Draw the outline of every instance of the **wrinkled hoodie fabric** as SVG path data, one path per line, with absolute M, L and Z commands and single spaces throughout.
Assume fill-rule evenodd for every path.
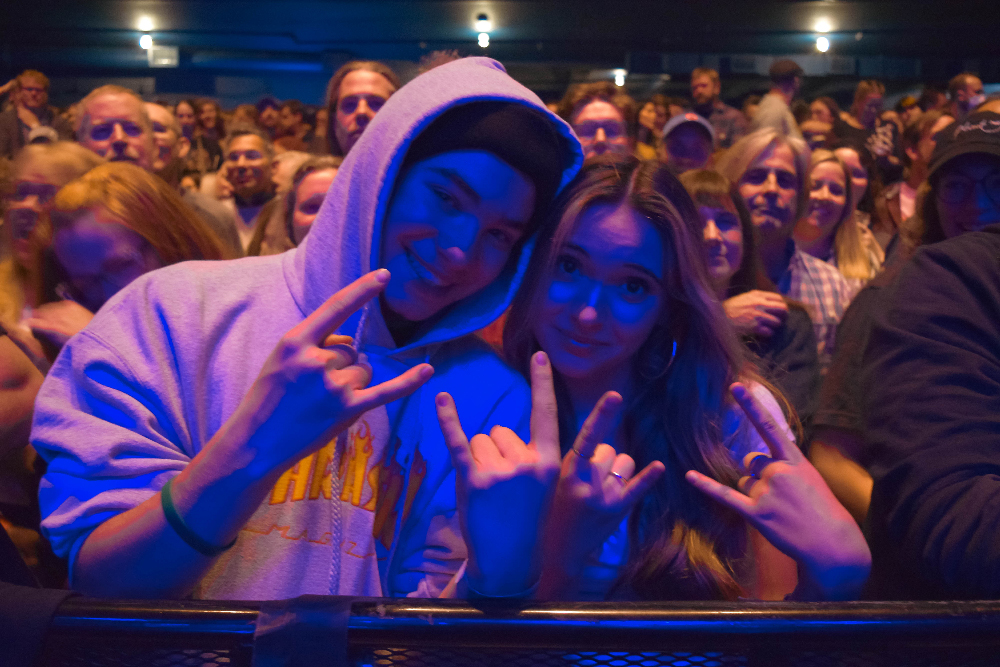
M 338 290 L 380 265 L 381 226 L 398 172 L 412 139 L 446 109 L 473 101 L 505 100 L 535 108 L 549 118 L 563 145 L 563 186 L 578 172 L 583 157 L 569 126 L 548 111 L 535 95 L 509 77 L 497 62 L 484 58 L 467 58 L 434 69 L 405 86 L 390 98 L 344 161 L 308 237 L 299 248 L 280 255 L 223 262 L 187 262 L 146 274 L 107 302 L 88 327 L 66 345 L 39 392 L 31 441 L 49 464 L 40 489 L 43 530 L 57 554 L 69 558 L 71 574 L 81 545 L 96 526 L 150 498 L 197 454 L 236 409 L 280 338 Z M 437 421 L 433 397 L 442 390 L 452 394 L 469 437 L 502 423 L 526 437 L 531 398 L 525 382 L 471 333 L 494 321 L 507 308 L 521 280 L 533 244 L 529 241 L 500 277 L 478 293 L 454 305 L 410 343 L 397 348 L 384 323 L 376 300 L 347 320 L 338 333 L 354 336 L 374 371 L 373 384 L 385 381 L 426 360 L 435 367 L 435 376 L 411 396 L 366 413 L 345 433 L 283 474 L 269 495 L 240 532 L 235 546 L 219 558 L 194 591 L 196 597 L 215 599 L 276 599 L 308 594 L 383 596 L 436 596 L 459 569 L 467 554 L 457 522 L 454 470 Z

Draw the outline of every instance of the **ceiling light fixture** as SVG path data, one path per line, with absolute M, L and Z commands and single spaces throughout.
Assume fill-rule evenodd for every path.
M 140 47 L 148 51 L 153 45 L 153 41 L 151 35 L 147 34 L 143 34 L 140 38 L 139 43 Z
M 614 81 L 615 85 L 621 87 L 625 85 L 625 80 L 627 72 L 623 69 L 615 69 L 614 72 Z
M 830 22 L 828 18 L 823 17 L 818 19 L 815 24 L 815 31 L 821 33 L 827 33 L 831 31 L 832 27 Z
M 477 17 L 475 23 L 475 31 L 482 33 L 488 33 L 492 31 L 493 27 L 488 15 L 484 13 L 480 13 Z
M 828 38 L 824 36 L 819 36 L 816 41 L 816 48 L 820 53 L 825 53 L 829 50 L 830 46 L 830 42 Z
M 478 45 L 483 48 L 487 48 L 489 46 L 490 40 L 489 34 L 487 32 L 483 32 L 478 35 Z
M 147 16 L 143 16 L 138 19 L 138 30 L 145 32 L 149 32 L 153 30 L 154 26 L 152 17 Z

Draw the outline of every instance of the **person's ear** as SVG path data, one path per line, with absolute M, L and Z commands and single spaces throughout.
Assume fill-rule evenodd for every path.
M 191 148 L 190 140 L 182 135 L 179 139 L 176 145 L 177 155 L 178 159 L 185 159 L 189 153 Z

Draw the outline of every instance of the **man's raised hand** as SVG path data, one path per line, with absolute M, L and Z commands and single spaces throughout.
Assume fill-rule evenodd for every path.
M 261 475 L 282 472 L 299 460 L 327 443 L 365 412 L 410 394 L 432 376 L 433 368 L 427 364 L 421 364 L 394 378 L 373 387 L 366 387 L 371 379 L 371 369 L 366 363 L 358 361 L 352 350 L 336 337 L 331 336 L 352 314 L 378 295 L 389 281 L 389 271 L 380 269 L 360 278 L 336 293 L 304 320 L 284 335 L 264 364 L 263 368 L 226 428 L 247 429 L 246 438 L 254 458 L 247 466 Z

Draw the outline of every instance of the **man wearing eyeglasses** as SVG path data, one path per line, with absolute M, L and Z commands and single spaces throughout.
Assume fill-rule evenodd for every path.
M 26 70 L 17 77 L 12 96 L 13 106 L 0 114 L 0 157 L 13 158 L 19 149 L 29 142 L 29 136 L 34 129 L 43 126 L 54 128 L 60 139 L 72 139 L 72 130 L 68 123 L 58 115 L 55 108 L 48 106 L 48 97 L 49 79 L 42 73 L 35 70 Z
M 328 85 L 326 98 L 328 114 L 327 139 L 330 153 L 339 156 L 345 156 L 360 137 L 366 127 L 387 100 L 401 85 L 397 75 L 384 64 L 374 61 L 353 61 L 345 64 L 334 73 Z
M 636 106 L 634 100 L 622 92 L 608 80 L 585 84 L 579 84 L 570 88 L 560 106 L 560 115 L 569 122 L 580 141 L 586 158 L 606 154 L 630 154 L 634 148 L 632 120 L 636 118 Z
M 134 91 L 115 85 L 105 85 L 94 90 L 80 102 L 76 129 L 77 139 L 82 145 L 110 161 L 128 161 L 147 170 L 152 170 L 157 155 L 151 123 L 142 100 Z
M 922 245 L 871 307 L 872 321 L 861 377 L 861 427 L 865 435 L 864 459 L 874 481 L 865 527 L 874 559 L 869 594 L 877 599 L 997 599 L 1000 595 L 1000 545 L 996 538 L 1000 507 L 996 501 L 1000 487 L 1000 353 L 1000 142 L 1000 103 L 990 103 L 939 132 L 928 175 L 929 190 L 917 208 L 924 225 Z

